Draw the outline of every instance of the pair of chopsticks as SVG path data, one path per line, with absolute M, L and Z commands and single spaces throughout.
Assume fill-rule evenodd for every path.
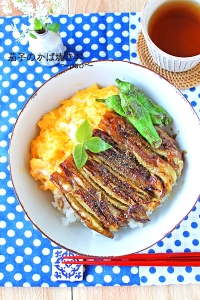
M 97 257 L 80 255 L 70 256 L 64 256 L 62 263 L 65 264 L 91 265 L 112 266 L 177 266 L 181 267 L 191 266 L 195 267 L 200 266 L 200 252 L 187 252 L 183 253 L 163 253 L 141 254 L 132 254 L 124 256 L 110 257 Z

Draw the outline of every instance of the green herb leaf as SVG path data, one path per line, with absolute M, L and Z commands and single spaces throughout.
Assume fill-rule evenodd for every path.
M 56 33 L 58 32 L 60 28 L 60 24 L 56 23 L 51 23 L 53 24 L 49 24 L 47 27 L 47 30 L 52 31 Z
M 88 156 L 84 148 L 83 144 L 78 144 L 74 146 L 72 154 L 76 165 L 79 170 L 86 162 L 88 158 Z
M 36 18 L 34 20 L 34 30 L 42 30 L 43 29 L 43 25 L 41 21 Z
M 76 137 L 75 135 L 77 142 L 82 143 L 83 143 L 88 140 L 92 137 L 92 128 L 87 119 L 84 120 L 84 121 L 79 127 L 76 132 Z
M 37 38 L 34 34 L 30 33 L 29 33 L 32 38 L 37 39 Z
M 87 149 L 94 153 L 98 153 L 106 150 L 110 148 L 111 148 L 111 146 L 100 138 L 98 137 L 92 137 L 92 128 L 87 119 L 86 118 L 82 124 L 81 124 L 77 130 L 75 135 L 76 139 L 79 144 L 75 145 L 72 152 L 73 157 L 77 168 L 79 169 L 83 167 L 86 162 L 88 158 L 88 156 L 86 150 Z
M 90 138 L 90 140 L 86 141 L 84 145 L 85 147 L 85 149 L 89 149 L 91 152 L 96 153 L 97 153 L 107 150 L 111 148 L 111 146 L 100 138 L 98 137 L 94 137 Z
M 50 9 L 50 13 L 53 13 L 53 8 L 51 7 Z

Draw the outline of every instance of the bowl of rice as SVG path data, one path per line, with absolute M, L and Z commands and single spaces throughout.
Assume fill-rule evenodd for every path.
M 95 61 L 81 68 L 74 68 L 68 69 L 56 75 L 43 84 L 30 98 L 21 112 L 14 127 L 11 138 L 9 153 L 11 176 L 16 195 L 25 213 L 38 230 L 58 246 L 80 254 L 96 256 L 118 256 L 138 252 L 147 248 L 159 241 L 175 228 L 193 208 L 199 196 L 198 177 L 194 175 L 200 166 L 198 150 L 195 146 L 197 136 L 200 136 L 200 122 L 189 102 L 173 85 L 159 75 L 148 69 L 133 63 L 122 61 Z M 169 112 L 173 120 L 168 129 L 175 138 L 179 149 L 184 152 L 184 167 L 181 175 L 174 186 L 170 195 L 152 214 L 150 210 L 148 216 L 151 221 L 144 225 L 133 221 L 115 233 L 114 238 L 110 239 L 86 227 L 63 196 L 49 178 L 52 173 L 59 170 L 59 166 L 72 152 L 76 142 L 75 135 L 78 128 L 86 118 L 94 130 L 97 126 L 108 109 L 103 103 L 96 103 L 95 99 L 106 98 L 119 93 L 115 81 L 116 77 L 133 83 L 149 97 Z M 187 123 L 184 117 L 187 116 Z

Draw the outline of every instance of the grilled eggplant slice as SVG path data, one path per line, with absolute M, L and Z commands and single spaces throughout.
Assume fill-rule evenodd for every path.
M 85 173 L 88 174 L 93 181 L 106 191 L 107 194 L 111 195 L 111 196 L 124 204 L 129 205 L 137 203 L 140 203 L 141 199 L 140 199 L 138 194 L 125 182 L 123 182 L 120 178 L 116 176 L 112 173 L 108 171 L 108 170 L 104 165 L 100 164 L 99 164 L 95 161 L 91 159 L 89 159 L 86 163 L 84 167 L 82 168 Z
M 134 219 L 139 220 L 143 223 L 149 220 L 144 209 L 142 205 L 148 205 L 149 201 L 145 199 L 140 197 L 140 196 L 127 182 L 123 181 L 117 176 L 109 171 L 103 164 L 100 164 L 93 160 L 89 159 L 86 163 L 81 172 L 85 174 L 93 181 L 98 185 L 109 195 L 113 198 L 125 205 L 132 206 L 130 205 L 138 206 L 138 212 L 135 210 L 132 214 Z
M 84 168 L 78 172 L 74 163 L 72 156 L 69 156 L 61 165 L 61 167 L 65 173 L 67 177 L 69 172 L 75 174 L 74 178 L 83 189 L 88 191 L 94 198 L 96 202 L 102 211 L 102 213 L 110 222 L 110 226 L 114 221 L 121 227 L 126 226 L 128 222 L 128 219 L 133 219 L 138 221 L 144 223 L 148 221 L 145 211 L 142 206 L 137 204 L 133 200 L 132 204 L 138 206 L 138 210 L 131 212 L 129 210 L 130 205 L 129 204 L 113 197 L 111 197 L 111 193 L 106 195 L 105 190 L 105 184 L 102 186 L 97 183 L 92 176 L 89 176 L 90 172 L 84 172 Z M 96 164 L 96 168 L 101 167 L 101 165 Z M 116 228 L 109 227 L 112 230 L 116 230 Z M 105 227 L 109 225 L 104 223 Z M 99 175 L 99 179 L 101 182 L 101 178 Z M 110 175 L 108 170 L 107 173 Z M 114 220 L 113 217 L 113 212 L 114 214 Z M 90 207 L 92 205 L 89 203 Z
M 183 160 L 182 155 L 177 147 L 175 142 L 164 130 L 161 126 L 156 126 L 156 130 L 162 139 L 162 143 L 160 147 L 154 150 L 149 144 L 127 120 L 113 112 L 107 111 L 99 124 L 99 128 L 94 130 L 93 136 L 99 137 L 112 146 L 110 149 L 99 153 L 92 153 L 87 149 L 88 159 L 84 166 L 79 170 L 77 169 L 72 155 L 68 156 L 66 160 L 61 163 L 60 168 L 60 173 L 54 172 L 51 176 L 51 180 L 63 194 L 70 205 L 88 227 L 96 231 L 109 238 L 113 238 L 116 231 L 123 227 L 127 226 L 130 220 L 142 223 L 149 221 L 147 214 L 148 211 L 152 211 L 159 206 L 164 196 L 171 192 L 172 188 L 182 171 L 183 165 Z
M 153 151 L 162 156 L 166 158 L 168 163 L 171 165 L 176 172 L 177 176 L 180 176 L 183 168 L 183 157 L 182 153 L 178 148 L 176 144 L 174 139 L 164 130 L 162 126 L 156 126 L 156 129 L 158 133 L 162 140 L 162 143 L 160 147 L 156 149 L 157 148 L 153 148 Z
M 133 194 L 134 192 L 134 194 L 136 198 L 136 203 L 140 203 L 143 207 L 145 211 L 152 210 L 156 209 L 154 208 L 160 205 L 162 199 L 160 197 L 160 199 L 152 197 L 151 192 L 150 193 L 146 192 L 134 185 L 132 181 L 131 181 L 127 178 L 123 177 L 122 175 L 111 168 L 109 164 L 104 167 L 106 167 L 105 172 L 109 172 L 110 176 L 115 182 L 116 183 L 118 179 L 119 181 L 119 185 L 121 181 L 125 185 L 124 189 L 130 189 Z M 88 161 L 90 161 L 94 164 L 102 165 L 103 163 L 104 162 L 99 159 L 99 156 L 89 151 L 87 151 L 88 157 L 89 157 Z M 121 203 L 125 203 L 123 198 L 122 199 L 118 198 L 118 199 Z M 108 188 L 108 192 L 111 196 L 112 192 L 109 192 L 109 188 L 110 187 L 106 187 L 106 189 Z M 83 169 L 82 173 L 83 171 L 84 173 L 84 167 Z M 91 175 L 90 173 L 91 178 L 93 178 Z M 105 190 L 105 186 L 103 187 Z M 87 174 L 89 174 L 88 171 Z M 115 197 L 117 196 L 112 196 Z
M 162 181 L 155 175 L 151 173 L 144 167 L 139 163 L 134 155 L 129 152 L 119 148 L 119 147 L 107 133 L 99 129 L 95 129 L 93 135 L 99 137 L 112 146 L 113 147 L 105 151 L 101 152 L 97 154 L 93 153 L 91 154 L 94 158 L 103 163 L 110 166 L 114 171 L 120 174 L 126 180 L 131 184 L 141 193 L 143 193 L 145 197 L 149 197 L 150 194 L 153 197 L 158 198 L 158 201 L 164 197 L 164 187 Z
M 71 187 L 64 177 L 59 174 L 58 172 L 54 172 L 51 176 L 51 181 L 60 189 L 62 193 L 65 197 L 69 204 L 79 216 L 88 227 L 105 236 L 109 238 L 113 238 L 114 236 L 112 232 L 102 224 L 102 223 L 98 218 L 94 216 L 94 214 L 85 209 L 85 207 L 81 205 L 77 198 L 71 190 Z
M 172 191 L 172 187 L 175 183 L 177 178 L 175 170 L 171 167 L 169 163 L 167 162 L 160 156 L 151 149 L 150 144 L 148 147 L 144 140 L 144 139 L 139 133 L 125 118 L 121 117 L 113 112 L 107 111 L 103 117 L 100 122 L 99 127 L 101 129 L 110 135 L 117 144 L 123 149 L 129 151 L 134 154 L 139 163 L 143 165 L 146 168 L 152 173 L 158 176 L 163 182 L 167 193 L 170 193 Z
M 62 170 L 63 170 L 67 181 L 70 182 L 74 189 L 75 195 L 80 203 L 83 202 L 82 206 L 84 206 L 90 213 L 95 215 L 104 225 L 105 227 L 109 228 L 114 231 L 118 231 L 119 228 L 111 212 L 107 203 L 107 200 L 104 194 L 100 192 L 88 182 L 85 179 L 78 171 L 74 163 L 72 155 L 71 155 L 60 165 Z M 78 198 L 76 194 L 78 194 Z

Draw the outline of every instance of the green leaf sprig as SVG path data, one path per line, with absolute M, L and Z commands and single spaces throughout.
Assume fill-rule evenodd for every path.
M 60 24 L 57 23 L 45 24 L 40 20 L 36 18 L 34 20 L 34 30 L 32 30 L 38 32 L 43 33 L 48 30 L 56 33 L 58 32 L 60 28 Z M 35 35 L 31 32 L 29 32 L 30 36 L 35 39 L 37 39 L 36 35 Z
M 111 146 L 100 138 L 98 137 L 92 137 L 92 128 L 90 124 L 86 118 L 84 121 L 79 127 L 76 132 L 75 138 L 78 143 L 73 148 L 72 154 L 77 168 L 79 169 L 83 167 L 88 159 L 88 155 L 86 151 L 87 149 L 94 153 L 98 153 L 109 149 Z

